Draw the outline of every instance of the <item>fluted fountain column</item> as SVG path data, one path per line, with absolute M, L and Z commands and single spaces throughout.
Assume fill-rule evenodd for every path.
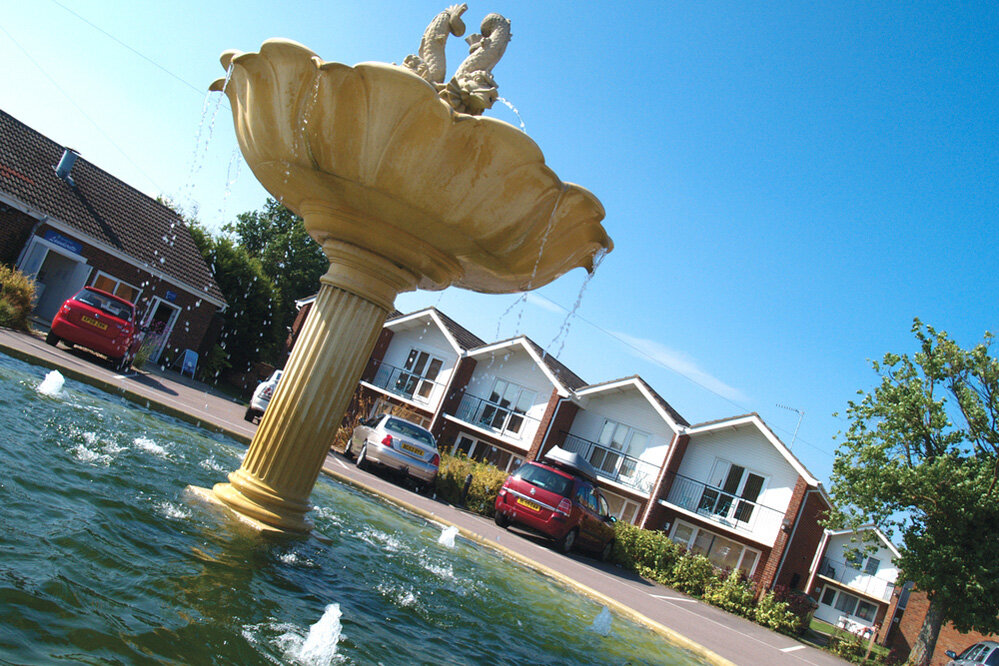
M 309 497 L 343 416 L 397 293 L 415 288 L 416 276 L 366 249 L 329 239 L 322 247 L 330 261 L 330 270 L 322 277 L 320 290 L 287 364 L 278 389 L 270 403 L 240 468 L 228 475 L 229 482 L 216 484 L 212 490 L 216 498 L 265 529 L 306 533 L 312 528 L 305 515 L 310 508 Z

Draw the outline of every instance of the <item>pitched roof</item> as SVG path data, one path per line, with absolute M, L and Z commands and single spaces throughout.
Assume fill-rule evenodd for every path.
M 574 391 L 588 384 L 553 356 L 549 354 L 536 343 L 525 335 L 483 345 L 470 351 L 471 356 L 512 346 L 521 346 L 542 366 L 542 370 L 547 374 L 550 380 L 565 392 Z
M 181 218 L 175 212 L 82 158 L 76 160 L 70 175 L 75 187 L 57 176 L 54 169 L 63 154 L 65 148 L 0 110 L 0 191 L 55 221 L 61 222 L 102 245 L 127 255 L 150 272 L 162 274 L 224 306 L 225 299 Z
M 633 375 L 628 377 L 586 386 L 576 391 L 579 395 L 583 395 L 593 392 L 597 392 L 605 389 L 612 388 L 627 384 L 637 384 L 659 407 L 664 412 L 679 426 L 687 427 L 691 424 L 642 378 L 638 375 Z
M 443 327 L 445 335 L 450 336 L 452 344 L 457 346 L 456 352 L 464 352 L 477 347 L 483 346 L 485 342 L 442 312 L 433 307 L 403 314 L 395 310 L 386 320 L 386 325 L 401 320 L 424 317 L 429 317 L 437 320 L 439 326 Z

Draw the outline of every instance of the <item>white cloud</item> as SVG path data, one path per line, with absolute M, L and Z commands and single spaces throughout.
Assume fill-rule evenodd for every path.
M 528 292 L 526 298 L 529 303 L 540 308 L 556 314 L 563 317 L 567 312 L 563 307 L 544 297 L 536 294 L 533 292 Z
M 656 341 L 632 336 L 621 332 L 614 332 L 613 335 L 624 343 L 631 353 L 638 355 L 681 375 L 712 392 L 732 401 L 742 403 L 750 402 L 747 397 L 740 389 L 732 387 L 698 367 L 696 361 L 683 352 L 679 352 L 669 348 Z

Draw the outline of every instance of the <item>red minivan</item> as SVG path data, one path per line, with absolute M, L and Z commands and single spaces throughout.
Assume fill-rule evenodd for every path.
M 596 486 L 596 473 L 592 466 L 577 454 L 555 448 L 546 455 L 543 462 L 527 461 L 506 480 L 498 494 L 495 506 L 495 523 L 501 527 L 517 524 L 552 538 L 558 550 L 566 554 L 576 545 L 598 554 L 602 561 L 610 556 L 613 546 L 615 519 L 609 515 L 607 502 Z
M 140 328 L 136 319 L 136 308 L 131 302 L 93 287 L 84 287 L 76 295 L 65 301 L 53 319 L 46 343 L 55 346 L 62 340 L 71 345 L 78 345 L 105 355 L 110 359 L 116 370 L 123 371 L 129 367 L 141 342 Z

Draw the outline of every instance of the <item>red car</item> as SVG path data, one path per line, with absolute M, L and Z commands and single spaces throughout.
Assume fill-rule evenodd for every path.
M 53 319 L 46 339 L 47 343 L 54 346 L 63 341 L 70 345 L 78 345 L 105 355 L 110 359 L 116 370 L 123 371 L 129 367 L 141 342 L 141 333 L 136 317 L 136 308 L 131 302 L 92 287 L 84 287 L 76 295 L 65 301 Z
M 596 486 L 596 473 L 592 466 L 579 455 L 556 448 L 546 454 L 544 461 L 527 461 L 507 479 L 499 492 L 495 505 L 495 523 L 501 527 L 517 524 L 552 538 L 558 550 L 567 554 L 576 544 L 598 554 L 601 560 L 606 560 L 611 554 L 615 532 L 614 525 L 615 519 L 609 515 L 607 502 Z

